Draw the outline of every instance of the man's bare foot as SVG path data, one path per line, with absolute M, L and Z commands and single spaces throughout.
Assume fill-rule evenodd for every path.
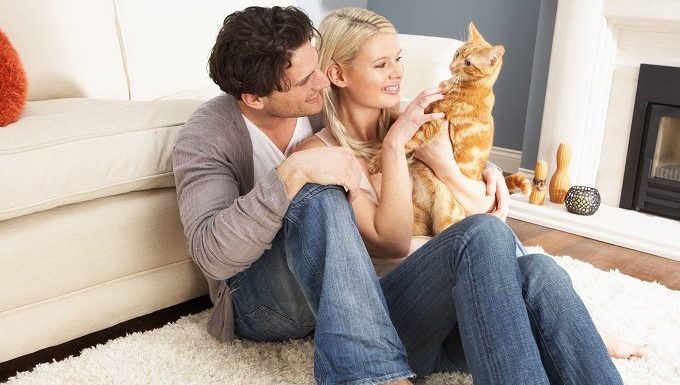
M 613 358 L 628 359 L 634 357 L 645 357 L 649 352 L 649 345 L 644 345 L 642 346 L 629 343 L 618 338 L 605 331 L 601 331 L 601 335 L 606 346 L 609 354 Z

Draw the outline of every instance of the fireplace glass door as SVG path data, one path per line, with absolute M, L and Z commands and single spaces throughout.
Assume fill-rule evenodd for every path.
M 676 181 L 680 181 L 680 117 L 662 116 L 659 122 L 659 128 L 652 165 L 652 174 L 654 177 Z M 676 114 L 679 115 L 675 109 Z
M 680 219 L 680 107 L 655 104 L 649 104 L 647 112 L 648 119 L 645 130 L 646 134 L 642 143 L 644 150 L 639 164 L 638 189 L 635 195 L 636 206 L 638 210 L 644 211 L 671 218 Z
M 680 67 L 674 67 L 645 64 L 641 64 L 629 140 L 625 171 L 621 193 L 620 207 L 636 210 L 680 220 L 680 86 Z

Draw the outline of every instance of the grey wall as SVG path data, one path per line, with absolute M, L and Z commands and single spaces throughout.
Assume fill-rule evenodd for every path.
M 463 40 L 467 37 L 467 26 L 470 21 L 474 22 L 487 41 L 493 44 L 503 44 L 506 49 L 503 68 L 494 89 L 496 97 L 494 112 L 496 133 L 493 146 L 523 151 L 522 167 L 533 169 L 536 160 L 545 87 L 557 0 L 480 0 L 476 1 L 462 0 L 437 1 L 433 0 L 368 0 L 367 8 L 385 16 L 392 21 L 400 33 L 447 37 Z
M 313 22 L 317 27 L 325 15 L 327 13 L 332 10 L 345 7 L 358 7 L 367 8 L 367 0 L 298 0 L 297 3 L 299 7 L 303 8 Z
M 521 168 L 529 169 L 533 170 L 537 159 L 544 103 L 553 33 L 556 16 L 557 0 L 541 0 L 539 14 L 534 55 L 533 69 L 532 73 L 525 127 L 523 137 Z

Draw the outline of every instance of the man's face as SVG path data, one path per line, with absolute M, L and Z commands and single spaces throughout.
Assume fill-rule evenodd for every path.
M 322 89 L 329 86 L 328 78 L 318 69 L 318 55 L 316 49 L 308 42 L 293 52 L 291 59 L 291 66 L 286 72 L 291 84 L 290 90 L 283 92 L 279 92 L 275 90 L 269 95 L 262 98 L 264 109 L 268 114 L 277 117 L 288 118 L 313 115 L 319 113 L 323 106 L 323 100 L 320 93 Z

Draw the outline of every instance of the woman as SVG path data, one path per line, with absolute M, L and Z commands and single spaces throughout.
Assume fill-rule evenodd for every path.
M 497 383 L 621 383 L 621 379 L 581 300 L 574 291 L 567 274 L 547 256 L 535 254 L 516 257 L 516 238 L 505 224 L 491 215 L 472 215 L 431 240 L 412 238 L 413 214 L 410 183 L 404 145 L 423 122 L 443 117 L 439 114 L 424 114 L 427 105 L 444 97 L 437 88 L 423 91 L 396 119 L 389 109 L 400 101 L 399 85 L 403 74 L 401 51 L 395 29 L 387 19 L 365 9 L 345 8 L 330 13 L 321 23 L 320 30 L 323 40 L 319 53 L 320 66 L 332 83 L 324 92 L 326 128 L 300 146 L 298 150 L 327 146 L 341 145 L 351 148 L 365 171 L 360 195 L 352 202 L 358 228 L 380 273 L 387 272 L 380 280 L 394 326 L 406 348 L 410 367 L 421 377 L 437 371 L 471 371 L 476 384 Z M 447 185 L 469 214 L 485 213 L 493 207 L 493 197 L 486 196 L 484 183 L 465 178 L 455 166 L 450 141 L 444 136 L 417 154 Z M 372 179 L 367 178 L 367 161 L 378 142 L 382 142 L 382 175 Z

